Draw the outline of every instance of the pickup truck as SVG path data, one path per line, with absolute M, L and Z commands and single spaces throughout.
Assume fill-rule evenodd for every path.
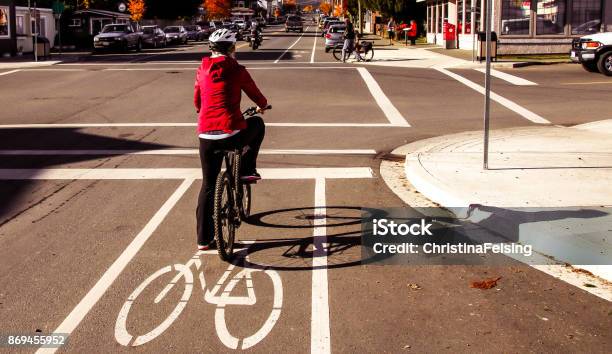
M 612 32 L 604 32 L 600 33 L 590 34 L 573 40 L 572 44 L 572 48 L 570 52 L 570 57 L 572 61 L 581 63 L 584 69 L 591 72 L 600 72 L 605 75 L 612 76 Z
M 293 15 L 288 17 L 285 24 L 285 28 L 286 32 L 292 31 L 299 32 L 303 32 L 303 25 L 301 17 Z
M 94 52 L 106 49 L 117 49 L 125 52 L 131 48 L 141 51 L 143 44 L 143 34 L 141 30 L 137 25 L 129 23 L 123 23 L 121 24 L 108 24 L 104 26 L 99 34 L 95 36 L 93 40 L 94 48 Z

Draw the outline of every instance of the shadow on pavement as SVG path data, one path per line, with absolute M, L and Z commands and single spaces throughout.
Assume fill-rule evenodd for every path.
M 38 128 L 34 129 L 0 129 L 0 150 L 45 150 L 60 149 L 65 150 L 98 149 L 148 150 L 166 148 L 167 145 L 149 143 L 126 139 L 130 135 L 123 135 L 127 137 L 114 138 L 84 133 L 76 129 L 67 129 L 59 128 L 47 129 Z M 100 166 L 112 158 L 120 155 L 109 156 L 105 155 L 33 156 L 0 156 L 0 169 L 26 169 L 41 170 L 55 166 L 92 160 L 100 160 L 95 166 Z M 32 205 L 17 205 L 17 201 L 23 200 L 22 195 L 28 192 L 34 181 L 30 180 L 2 180 L 0 184 L 0 228 L 4 225 L 35 205 L 45 200 L 46 196 Z

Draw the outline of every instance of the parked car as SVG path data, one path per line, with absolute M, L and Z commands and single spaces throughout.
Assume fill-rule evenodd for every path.
M 188 40 L 196 41 L 200 41 L 204 40 L 204 35 L 202 31 L 202 28 L 198 25 L 192 25 L 190 26 L 185 26 L 185 30 L 187 31 L 187 36 Z
M 151 26 L 143 26 L 142 29 L 143 35 L 142 37 L 143 41 L 143 45 L 146 46 L 156 48 L 161 47 L 165 47 L 167 44 L 166 36 L 162 29 L 155 25 Z
M 143 34 L 138 27 L 132 24 L 108 24 L 104 26 L 99 34 L 95 36 L 93 40 L 94 44 L 94 52 L 104 49 L 118 49 L 122 51 L 126 51 L 132 48 L 140 51 L 143 45 L 142 36 Z
M 592 72 L 600 72 L 608 76 L 612 76 L 612 32 L 604 32 L 602 33 L 590 34 L 573 40 L 572 44 L 572 48 L 570 52 L 570 57 L 572 61 L 581 63 L 585 70 Z
M 167 43 L 171 43 L 172 44 L 176 43 L 185 44 L 188 42 L 187 32 L 185 28 L 182 26 L 169 26 L 164 29 L 164 31 L 166 35 Z
M 329 52 L 331 50 L 336 46 L 344 43 L 344 32 L 347 26 L 343 25 L 336 25 L 330 26 L 325 36 L 325 52 Z
M 295 16 L 289 16 L 285 24 L 285 31 L 288 32 L 290 31 L 303 32 L 303 26 L 302 19 L 298 16 L 293 15 Z
M 202 29 L 202 34 L 204 39 L 207 39 L 213 31 L 214 33 L 215 28 L 210 26 L 208 22 L 204 23 L 203 22 L 200 26 Z

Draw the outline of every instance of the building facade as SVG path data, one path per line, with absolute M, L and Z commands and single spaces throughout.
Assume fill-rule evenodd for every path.
M 571 49 L 571 39 L 592 33 L 612 31 L 612 0 L 492 0 L 492 30 L 498 34 L 498 54 L 523 54 L 566 53 Z M 427 0 L 427 20 L 425 25 L 428 42 L 442 45 L 448 48 L 472 49 L 478 31 L 484 31 L 486 0 Z

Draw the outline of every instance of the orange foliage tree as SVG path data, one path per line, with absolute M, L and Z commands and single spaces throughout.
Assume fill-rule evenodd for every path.
M 334 7 L 333 16 L 338 17 L 342 16 L 344 14 L 344 10 L 342 6 L 341 5 L 337 5 Z
M 313 6 L 311 5 L 306 5 L 305 7 L 304 5 L 303 11 L 309 13 L 307 12 L 312 12 L 313 8 Z
M 327 2 L 324 2 L 320 4 L 319 9 L 322 13 L 327 14 L 328 14 L 331 12 L 332 8 L 331 4 Z
M 231 13 L 231 0 L 205 0 L 203 5 L 206 11 L 207 18 L 211 20 L 223 19 L 229 17 Z
M 143 0 L 129 0 L 127 6 L 129 11 L 131 15 L 131 19 L 136 22 L 138 22 L 143 18 L 146 8 L 145 1 Z

